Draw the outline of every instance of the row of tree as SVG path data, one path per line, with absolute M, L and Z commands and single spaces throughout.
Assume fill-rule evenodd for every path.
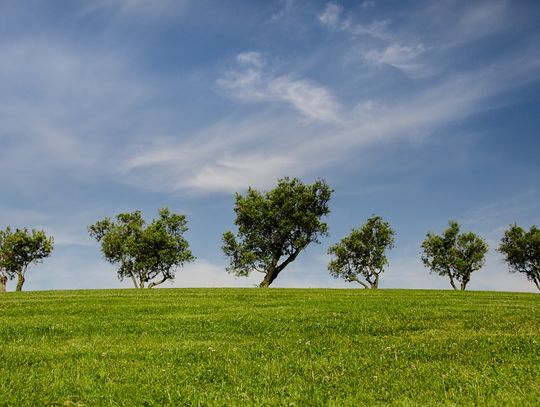
M 320 243 L 320 238 L 328 235 L 328 225 L 321 219 L 330 213 L 328 205 L 333 191 L 324 180 L 319 180 L 310 185 L 288 177 L 280 179 L 274 189 L 264 192 L 249 188 L 245 195 L 236 194 L 235 206 L 237 233 L 228 230 L 222 237 L 222 249 L 229 260 L 227 271 L 238 276 L 249 276 L 253 270 L 265 275 L 259 287 L 269 287 L 282 271 L 311 243 Z M 176 269 L 195 259 L 183 234 L 188 230 L 185 215 L 172 213 L 166 208 L 159 210 L 159 217 L 147 225 L 140 211 L 118 214 L 114 220 L 106 218 L 88 227 L 90 235 L 99 242 L 105 259 L 118 267 L 117 273 L 120 280 L 128 277 L 136 288 L 154 287 L 174 278 Z M 366 288 L 378 288 L 380 277 L 388 264 L 387 251 L 394 247 L 395 231 L 379 216 L 372 215 L 365 223 L 328 249 L 331 259 L 327 267 L 332 276 L 357 283 Z M 452 288 L 465 290 L 473 272 L 479 270 L 484 264 L 488 246 L 482 238 L 471 232 L 461 233 L 459 222 L 449 221 L 449 228 L 439 235 L 429 231 L 422 245 L 422 262 L 433 273 L 448 277 Z M 23 229 L 12 231 L 9 227 L 0 232 L 0 291 L 5 291 L 8 279 L 17 278 L 17 292 L 22 290 L 28 266 L 49 256 L 54 246 L 52 237 L 47 237 L 43 231 Z M 534 225 L 527 231 L 516 225 L 512 225 L 505 233 L 498 250 L 504 257 L 512 272 L 522 273 L 540 289 L 540 230 Z

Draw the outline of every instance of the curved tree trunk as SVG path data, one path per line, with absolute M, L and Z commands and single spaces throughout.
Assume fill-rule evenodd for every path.
M 540 279 L 535 278 L 534 280 L 533 278 L 533 281 L 535 284 L 538 290 L 540 291 Z
M 463 276 L 460 287 L 463 292 L 466 288 L 466 286 L 470 280 L 470 273 L 467 275 Z
M 367 289 L 371 288 L 365 283 L 356 277 L 353 278 L 355 279 L 351 279 L 351 281 L 355 281 L 361 285 L 366 289 Z
M 290 263 L 295 260 L 298 255 L 302 249 L 298 248 L 284 261 L 277 267 L 277 262 L 279 261 L 279 257 L 275 258 L 269 267 L 263 280 L 259 285 L 259 288 L 268 288 L 272 282 L 276 279 L 280 272 Z
M 6 292 L 6 288 L 8 279 L 7 276 L 1 275 L 0 276 L 0 292 Z
M 272 282 L 276 279 L 279 272 L 275 266 L 270 266 L 266 273 L 264 278 L 262 282 L 259 284 L 259 288 L 268 288 Z
M 165 276 L 162 279 L 156 282 L 151 282 L 148 284 L 148 288 L 152 288 L 157 286 L 163 283 L 169 279 L 169 277 Z
M 378 289 L 379 279 L 379 274 L 375 273 L 374 272 L 375 278 L 375 279 L 373 283 L 372 282 L 372 287 L 370 288 L 374 289 Z
M 16 291 L 22 291 L 22 287 L 23 287 L 25 280 L 24 274 L 20 273 L 18 275 L 18 279 L 16 287 Z
M 458 289 L 455 284 L 451 271 L 450 272 L 449 270 L 448 275 L 450 279 L 450 282 L 453 289 L 456 290 Z

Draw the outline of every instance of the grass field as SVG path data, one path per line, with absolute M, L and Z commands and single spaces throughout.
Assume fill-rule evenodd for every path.
M 114 290 L 7 293 L 0 296 L 0 405 L 73 405 L 96 406 L 119 405 L 343 405 L 538 405 L 540 401 L 540 296 L 536 294 L 402 290 L 236 289 L 160 289 L 156 290 Z

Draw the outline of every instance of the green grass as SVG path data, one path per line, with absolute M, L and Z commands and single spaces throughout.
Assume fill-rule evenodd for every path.
M 230 289 L 161 289 L 143 291 L 127 290 L 8 293 L 0 295 L 0 406 L 76 405 L 95 406 L 120 405 L 453 405 L 538 405 L 540 398 L 540 296 L 536 294 L 400 290 Z

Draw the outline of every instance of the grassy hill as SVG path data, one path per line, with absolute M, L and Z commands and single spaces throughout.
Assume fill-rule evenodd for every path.
M 540 398 L 540 296 L 536 294 L 400 290 L 240 289 L 160 289 L 156 290 L 112 290 L 15 293 L 0 294 L 0 405 L 75 405 L 96 406 L 119 405 L 515 405 L 538 405 Z

